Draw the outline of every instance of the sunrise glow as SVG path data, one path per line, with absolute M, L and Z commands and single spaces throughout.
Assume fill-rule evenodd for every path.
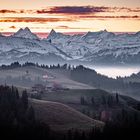
M 136 32 L 140 30 L 140 0 L 70 0 L 35 0 L 26 0 L 22 1 L 16 0 L 0 0 L 0 32 L 16 32 L 19 28 L 23 28 L 28 26 L 33 32 L 49 32 L 53 27 L 56 31 L 65 32 L 76 32 L 97 31 L 107 29 L 108 31 L 117 32 Z

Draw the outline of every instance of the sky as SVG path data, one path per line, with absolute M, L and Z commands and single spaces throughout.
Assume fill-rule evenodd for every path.
M 52 28 L 60 32 L 78 32 L 97 31 L 105 29 L 112 32 L 135 32 L 140 31 L 140 0 L 0 0 L 0 32 L 16 32 L 19 28 L 23 28 L 28 27 L 34 32 L 49 32 Z

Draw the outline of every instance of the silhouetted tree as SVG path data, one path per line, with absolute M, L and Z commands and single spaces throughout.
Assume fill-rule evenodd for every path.
M 94 97 L 92 97 L 91 100 L 92 105 L 96 104 L 95 103 Z
M 81 105 L 86 105 L 87 103 L 84 97 L 81 97 L 80 100 Z
M 73 136 L 72 135 L 72 130 L 68 130 L 67 135 L 67 140 L 72 140 Z
M 60 67 L 63 69 L 67 69 L 67 64 L 65 64 Z
M 58 70 L 60 68 L 60 64 L 58 64 L 57 66 Z
M 35 114 L 34 110 L 32 106 L 30 106 L 27 111 L 27 119 L 30 124 L 33 124 L 35 121 Z
M 68 70 L 71 70 L 71 65 L 69 63 Z
M 22 94 L 21 101 L 22 99 L 23 106 L 25 110 L 28 108 L 28 98 L 27 91 L 25 89 Z
M 104 106 L 106 103 L 106 99 L 104 95 L 102 95 L 101 102 Z
M 19 99 L 19 93 L 17 89 L 16 89 L 15 93 L 16 91 L 16 98 Z
M 110 94 L 107 99 L 107 103 L 109 107 L 112 107 L 113 103 L 113 98 Z
M 116 95 L 116 102 L 119 103 L 119 96 L 117 92 Z

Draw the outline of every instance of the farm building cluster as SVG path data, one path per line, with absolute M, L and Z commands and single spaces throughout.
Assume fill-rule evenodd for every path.
M 61 91 L 68 90 L 68 88 L 62 86 L 59 82 L 51 81 L 47 80 L 50 78 L 46 75 L 44 75 L 43 78 L 45 79 L 45 83 L 41 84 L 43 83 L 34 84 L 34 86 L 32 86 L 30 93 L 31 94 L 35 95 L 40 94 L 50 93 L 56 91 Z

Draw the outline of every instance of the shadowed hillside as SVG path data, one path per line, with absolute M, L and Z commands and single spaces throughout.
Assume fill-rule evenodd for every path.
M 70 129 L 86 130 L 90 131 L 89 130 L 93 128 L 97 128 L 102 129 L 104 125 L 104 123 L 99 121 L 94 120 L 79 112 L 75 110 L 68 106 L 61 103 L 47 101 L 31 99 L 30 102 L 33 107 L 34 107 L 36 116 L 36 119 L 49 125 L 53 130 L 60 131 L 66 131 Z
M 42 95 L 42 100 L 44 100 L 58 102 L 65 104 L 83 113 L 92 118 L 99 120 L 110 121 L 117 122 L 118 120 L 121 121 L 123 120 L 121 120 L 123 117 L 125 111 L 126 117 L 128 114 L 129 118 L 127 119 L 131 119 L 135 118 L 135 115 L 138 115 L 140 118 L 140 113 L 139 108 L 140 102 L 132 98 L 127 96 L 119 95 L 118 93 L 114 94 L 112 94 L 103 90 L 97 89 L 92 89 L 90 90 L 76 90 L 62 91 L 58 91 Z M 102 116 L 106 116 L 105 118 Z

